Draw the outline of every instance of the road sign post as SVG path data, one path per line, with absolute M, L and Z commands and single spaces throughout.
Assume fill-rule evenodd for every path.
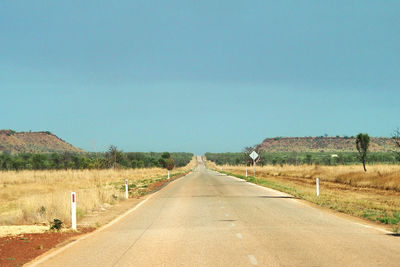
M 253 151 L 249 156 L 252 158 L 253 162 L 253 177 L 255 177 L 255 163 L 256 163 L 255 161 L 258 157 L 259 156 L 257 152 L 255 151 Z
M 71 212 L 72 228 L 73 230 L 77 230 L 76 219 L 76 194 L 75 192 L 71 192 Z
M 128 191 L 128 181 L 129 180 L 125 179 L 125 195 L 127 200 L 129 198 Z

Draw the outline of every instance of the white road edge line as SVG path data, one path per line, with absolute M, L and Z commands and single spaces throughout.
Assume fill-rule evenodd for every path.
M 266 187 L 249 182 L 243 179 L 232 176 L 226 176 L 228 177 L 239 181 L 243 181 L 251 185 L 261 188 L 265 190 L 271 190 L 284 195 L 285 196 L 291 196 L 291 195 L 284 192 L 279 191 L 268 187 Z M 372 229 L 388 234 L 392 234 L 392 232 L 381 228 L 364 224 L 355 222 L 352 223 L 368 228 Z M 305 205 L 305 204 L 300 202 L 295 199 L 292 199 L 297 203 Z
M 253 255 L 248 255 L 250 262 L 252 265 L 258 265 L 258 263 L 256 259 Z
M 392 232 L 376 227 L 367 225 L 360 223 L 353 222 L 356 224 L 362 226 L 366 228 L 374 229 L 375 230 L 380 231 L 387 234 L 392 234 Z
M 227 176 L 227 177 L 243 182 L 245 182 L 250 185 L 258 187 L 267 191 L 271 191 L 270 190 L 275 192 L 281 195 L 289 197 L 291 197 L 293 196 L 284 192 L 279 191 L 271 188 L 258 185 L 247 181 L 243 179 L 232 176 Z
M 160 191 L 160 190 L 150 195 L 139 203 L 134 207 L 113 220 L 107 224 L 92 232 L 79 238 L 64 246 L 47 255 L 43 256 L 41 259 L 40 255 L 37 260 L 34 259 L 31 263 L 27 263 L 26 267 L 27 266 L 33 267 L 38 265 L 54 257 L 67 249 L 72 246 L 76 244 L 80 241 L 84 240 L 110 227 L 118 222 L 137 209 L 145 203 L 155 195 L 159 193 Z

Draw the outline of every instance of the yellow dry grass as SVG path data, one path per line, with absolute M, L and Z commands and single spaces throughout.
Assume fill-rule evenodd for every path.
M 393 225 L 400 224 L 400 165 L 378 165 L 368 166 L 368 171 L 366 174 L 360 165 L 346 166 L 293 166 L 289 165 L 279 166 L 270 166 L 256 167 L 256 178 L 251 177 L 253 174 L 253 167 L 247 167 L 249 177 L 245 178 L 246 166 L 228 166 L 230 165 L 218 166 L 214 162 L 207 161 L 208 167 L 220 171 L 221 169 L 225 172 L 246 179 L 251 182 L 289 193 L 296 197 L 301 198 L 321 206 L 326 207 L 342 212 L 371 220 Z M 319 197 L 316 197 L 315 178 L 320 178 L 320 189 L 321 193 Z
M 140 183 L 140 181 L 151 179 L 158 179 L 167 175 L 167 170 L 159 168 L 143 168 L 145 169 L 97 170 L 58 170 L 36 171 L 24 170 L 26 171 L 6 171 L 0 172 L 0 225 L 35 224 L 47 224 L 55 218 L 57 218 L 68 224 L 70 221 L 70 198 L 71 192 L 77 192 L 77 214 L 78 218 L 83 216 L 93 211 L 117 202 L 124 199 L 124 191 L 120 189 L 123 187 L 124 180 L 128 179 L 129 183 Z M 182 168 L 173 169 L 170 174 L 182 173 L 190 170 L 196 165 L 194 158 L 188 165 Z
M 345 184 L 357 187 L 376 188 L 376 189 L 400 191 L 400 165 L 375 165 L 367 166 L 367 172 L 364 172 L 361 165 L 347 165 L 331 166 L 303 165 L 297 166 L 291 165 L 275 166 L 269 165 L 267 166 L 256 166 L 256 176 L 295 177 L 299 178 L 314 179 L 318 177 L 320 180 Z M 221 167 L 225 170 L 238 171 L 243 173 L 244 176 L 246 166 L 226 166 L 218 166 L 219 169 Z M 252 175 L 253 167 L 248 167 L 249 175 Z M 209 162 L 210 166 L 216 167 L 215 163 Z
M 43 233 L 49 230 L 49 227 L 47 226 L 33 225 L 24 225 L 22 226 L 0 226 L 0 237 L 8 236 L 9 235 L 13 236 L 21 234 L 41 233 Z

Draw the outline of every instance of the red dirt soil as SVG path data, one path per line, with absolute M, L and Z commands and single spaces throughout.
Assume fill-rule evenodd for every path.
M 78 227 L 78 232 L 51 232 L 36 234 L 23 234 L 16 236 L 0 237 L 0 267 L 9 267 L 22 266 L 22 265 L 31 261 L 40 255 L 60 245 L 69 241 L 78 236 L 95 230 L 97 228 L 85 228 L 79 229 Z M 166 178 L 165 180 L 159 181 L 152 184 L 147 188 L 147 193 L 154 192 L 169 182 Z M 171 181 L 175 180 L 187 174 L 182 174 L 172 178 Z
M 76 232 L 52 232 L 32 234 L 23 234 L 16 236 L 0 237 L 0 266 L 20 266 L 32 260 L 38 256 L 55 247 L 59 244 L 69 240 L 75 237 L 95 230 L 95 228 L 83 228 Z

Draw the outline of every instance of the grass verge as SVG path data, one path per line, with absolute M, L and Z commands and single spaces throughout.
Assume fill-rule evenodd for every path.
M 36 224 L 47 225 L 56 218 L 68 224 L 71 220 L 70 207 L 70 192 L 77 192 L 77 215 L 78 219 L 99 210 L 106 209 L 110 206 L 119 202 L 125 200 L 124 180 L 127 179 L 130 186 L 130 197 L 138 197 L 147 193 L 153 184 L 167 179 L 167 169 L 149 168 L 147 169 L 73 170 L 25 171 L 6 171 L 0 172 L 0 225 L 31 225 Z M 171 170 L 171 178 L 188 172 L 197 164 L 194 158 L 186 167 Z
M 251 176 L 247 177 L 240 173 L 244 173 L 243 170 L 236 169 L 233 171 L 225 166 L 223 171 L 213 168 L 215 171 L 246 180 L 246 181 L 287 193 L 297 198 L 311 202 L 319 206 L 328 208 L 361 218 L 391 226 L 394 233 L 398 233 L 400 229 L 400 195 L 398 191 L 383 190 L 367 188 L 353 187 L 347 184 L 343 184 L 325 181 L 320 181 L 320 188 L 321 192 L 319 197 L 316 196 L 315 181 L 309 179 L 277 176 L 269 176 L 255 177 Z

